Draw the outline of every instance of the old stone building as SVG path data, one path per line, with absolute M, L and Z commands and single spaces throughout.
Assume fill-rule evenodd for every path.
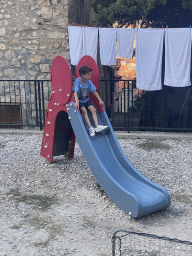
M 68 33 L 68 25 L 85 25 L 92 26 L 94 19 L 94 13 L 91 6 L 92 0 L 11 0 L 1 0 L 0 3 L 0 79 L 15 79 L 19 80 L 50 79 L 50 68 L 53 58 L 58 55 L 62 55 L 70 62 L 69 56 Z
M 92 26 L 94 22 L 94 14 L 91 6 L 93 0 L 1 0 L 0 3 L 0 127 L 8 127 L 41 126 L 42 120 L 45 119 L 45 114 L 51 91 L 50 74 L 50 70 L 53 59 L 58 55 L 64 56 L 70 64 L 68 33 L 68 25 L 83 25 Z M 41 80 L 41 82 L 35 80 Z

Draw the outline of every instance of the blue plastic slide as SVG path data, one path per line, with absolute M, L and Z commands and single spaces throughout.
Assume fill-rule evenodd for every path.
M 112 201 L 119 207 L 134 218 L 135 218 L 169 207 L 171 200 L 167 190 L 152 182 L 139 173 L 135 167 L 128 161 L 118 141 L 107 116 L 106 112 L 101 113 L 97 113 L 99 124 L 108 125 L 109 129 L 95 135 L 94 137 L 90 137 L 86 126 L 78 110 L 74 109 L 74 103 L 70 103 L 68 107 L 68 113 L 73 129 L 82 152 L 90 168 L 101 187 Z M 89 117 L 92 123 L 91 114 Z

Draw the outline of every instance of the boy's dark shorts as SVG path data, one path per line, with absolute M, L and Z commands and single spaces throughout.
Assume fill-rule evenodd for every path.
M 87 108 L 86 109 L 90 106 L 93 105 L 94 106 L 89 99 L 88 101 L 84 103 L 80 102 L 79 103 L 79 109 L 81 109 L 83 107 Z

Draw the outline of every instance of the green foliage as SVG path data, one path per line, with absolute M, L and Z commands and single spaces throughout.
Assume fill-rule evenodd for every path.
M 107 1 L 99 0 L 94 0 L 93 5 L 94 10 L 96 14 L 96 18 L 98 25 L 111 27 L 113 23 L 117 22 L 119 27 L 121 27 L 126 24 L 127 25 L 132 24 L 136 25 L 139 20 L 142 20 L 146 27 L 161 27 L 162 25 L 165 27 L 189 27 L 192 23 L 192 0 L 105 0 Z
M 147 0 L 142 1 L 140 0 L 114 0 L 110 1 L 110 0 L 107 1 L 95 0 L 93 4 L 93 7 L 96 14 L 96 18 L 99 23 L 103 26 L 112 26 L 113 22 L 118 22 L 120 26 L 122 26 L 126 24 L 130 24 L 134 23 L 143 16 L 143 12 L 145 9 Z
M 146 15 L 147 24 L 148 26 L 155 27 L 160 27 L 163 25 L 163 27 L 169 26 L 167 27 L 171 28 L 188 27 L 192 24 L 192 15 L 191 17 L 192 11 L 192 1 L 176 0 L 167 0 L 166 3 L 161 3 L 157 1 L 155 8 L 151 9 L 147 16 Z

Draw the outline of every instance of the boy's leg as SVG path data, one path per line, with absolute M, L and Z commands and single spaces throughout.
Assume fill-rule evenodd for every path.
M 92 105 L 91 104 L 88 108 L 92 114 L 93 122 L 94 120 L 95 127 L 98 127 L 98 121 L 95 107 Z
M 87 111 L 85 107 L 81 107 L 80 110 L 86 123 L 90 129 L 91 125 L 87 114 Z
M 89 105 L 88 108 L 91 112 L 92 113 L 92 117 L 95 124 L 95 132 L 100 132 L 108 128 L 108 126 L 98 125 L 98 120 L 96 110 L 94 106 L 93 105 Z
M 89 128 L 89 133 L 90 137 L 96 136 L 95 135 L 95 129 L 91 126 L 87 113 L 86 107 L 84 107 L 81 103 L 80 110 L 81 112 L 85 121 Z

